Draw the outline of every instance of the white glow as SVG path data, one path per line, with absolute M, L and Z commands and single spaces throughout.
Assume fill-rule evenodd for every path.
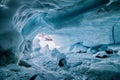
M 51 38 L 50 35 L 43 34 L 39 34 L 34 38 L 37 39 L 40 41 L 39 44 L 42 48 L 46 46 L 47 45 L 48 45 L 50 50 L 53 50 L 55 48 L 60 48 L 60 46 L 57 46 L 53 40 L 48 41 L 48 40 L 45 39 L 47 38 Z
M 44 46 L 48 45 L 50 50 L 53 50 L 55 48 L 60 48 L 60 47 L 56 45 L 54 41 L 41 41 L 40 44 L 41 47 L 46 47 Z

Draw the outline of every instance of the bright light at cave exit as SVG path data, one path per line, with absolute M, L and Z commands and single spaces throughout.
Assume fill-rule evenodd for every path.
M 50 50 L 53 50 L 55 48 L 60 48 L 60 46 L 56 45 L 54 41 L 51 37 L 51 35 L 40 33 L 42 34 L 38 34 L 35 38 L 35 39 L 39 39 L 40 42 L 39 43 L 42 48 L 46 46 L 47 45 L 48 45 Z

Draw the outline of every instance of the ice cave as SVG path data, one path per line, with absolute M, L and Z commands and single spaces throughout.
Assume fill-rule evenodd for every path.
M 120 80 L 120 0 L 0 0 L 0 80 Z

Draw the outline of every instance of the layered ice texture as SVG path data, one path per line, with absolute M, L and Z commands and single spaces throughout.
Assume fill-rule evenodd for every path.
M 120 4 L 119 0 L 112 3 L 111 4 L 112 0 L 110 2 L 106 7 L 105 5 L 110 1 L 108 0 L 52 0 L 20 0 L 22 1 L 14 0 L 2 0 L 0 4 L 0 66 L 0 79 L 3 80 L 13 80 L 11 79 L 18 80 L 120 80 L 120 59 L 119 61 L 120 53 L 120 44 L 115 44 L 120 42 Z M 29 46 L 26 44 L 27 40 L 33 41 L 33 38 L 39 33 L 45 33 L 51 35 L 56 44 L 62 48 L 60 49 L 55 49 L 51 51 L 48 47 L 42 49 L 38 44 L 34 44 L 33 49 L 33 53 L 32 51 L 22 54 L 26 46 L 29 51 Z M 95 52 L 94 54 L 87 50 L 100 45 L 106 45 L 115 52 L 112 54 L 107 54 L 104 51 L 99 53 Z M 63 58 L 67 61 L 64 67 L 59 67 L 58 63 L 61 58 Z M 107 56 L 107 58 L 97 58 L 96 55 L 100 57 Z M 83 44 L 75 44 L 81 42 Z

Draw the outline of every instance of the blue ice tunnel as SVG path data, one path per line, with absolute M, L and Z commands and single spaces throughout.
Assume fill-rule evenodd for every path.
M 38 34 L 34 32 L 38 29 L 40 31 L 41 28 L 46 27 L 50 28 L 54 27 L 52 28 L 57 29 L 63 28 L 62 26 L 60 27 L 56 26 L 64 22 L 65 21 L 67 21 L 75 17 L 79 16 L 79 15 L 84 13 L 90 10 L 91 10 L 105 6 L 105 4 L 106 4 L 110 1 L 108 0 L 86 0 L 81 3 L 75 4 L 77 5 L 72 6 L 69 8 L 65 8 L 58 10 L 54 10 L 48 13 L 39 13 L 30 18 L 23 26 L 22 30 L 20 31 L 24 37 L 25 38 L 26 38 L 30 35 L 32 34 L 33 35 Z

